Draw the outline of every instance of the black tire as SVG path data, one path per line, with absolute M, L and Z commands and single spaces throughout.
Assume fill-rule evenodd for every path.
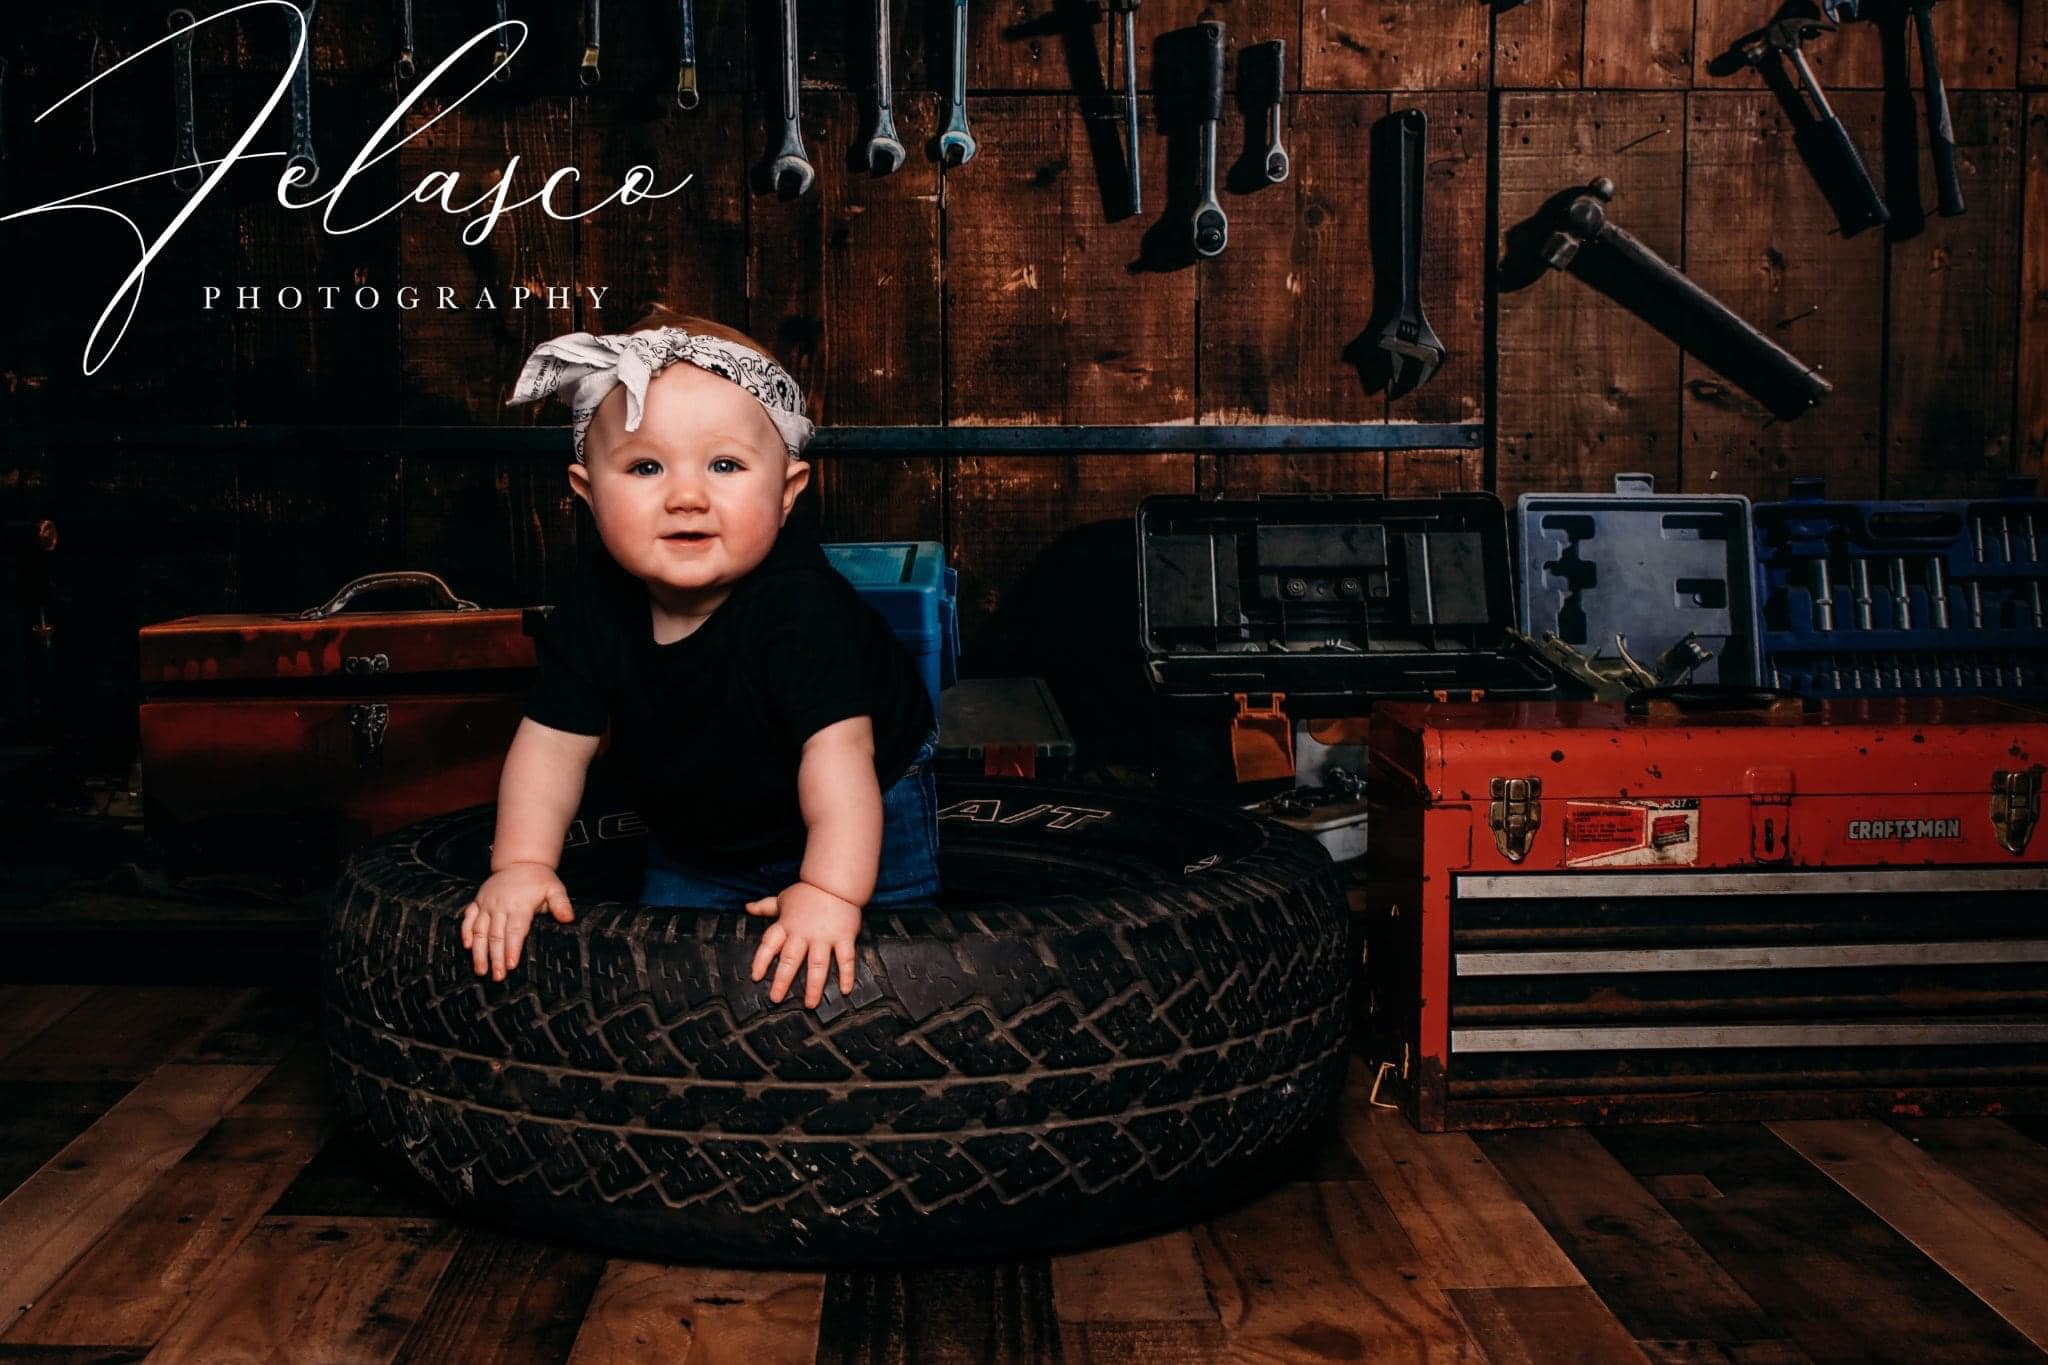
M 351 1126 L 461 1209 L 571 1239 L 700 1263 L 803 1266 L 968 1260 L 1101 1242 L 1184 1223 L 1254 1192 L 1283 1174 L 1274 1158 L 1333 1104 L 1345 1068 L 1350 952 L 1345 900 L 1326 853 L 1308 836 L 1224 807 L 1125 792 L 998 779 L 941 779 L 943 906 L 866 915 L 852 1000 L 830 985 L 818 1011 L 803 1009 L 800 982 L 778 1006 L 748 976 L 765 922 L 736 912 L 654 909 L 600 897 L 636 887 L 645 842 L 626 827 L 566 851 L 561 870 L 578 913 L 572 925 L 537 922 L 521 967 L 502 984 L 476 977 L 458 928 L 486 869 L 496 808 L 482 807 L 402 830 L 359 850 L 342 874 L 321 952 L 325 1026 L 334 1083 Z

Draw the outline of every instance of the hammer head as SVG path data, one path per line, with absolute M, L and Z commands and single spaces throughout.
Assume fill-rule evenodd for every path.
M 1746 61 L 1754 65 L 1776 52 L 1797 52 L 1805 41 L 1821 33 L 1832 31 L 1838 26 L 1830 20 L 1811 17 L 1794 16 L 1780 19 L 1738 40 L 1736 46 Z

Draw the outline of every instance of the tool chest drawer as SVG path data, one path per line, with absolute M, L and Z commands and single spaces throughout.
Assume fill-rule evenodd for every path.
M 1759 678 L 1754 551 L 1748 499 L 1736 494 L 1657 494 L 1650 474 L 1617 474 L 1613 494 L 1525 493 L 1518 499 L 1516 523 L 1520 574 L 1519 620 L 1523 630 L 1540 639 L 1549 633 L 1592 656 L 1616 657 L 1620 650 L 1646 663 L 1691 636 L 1712 656 L 1692 670 L 1689 681 L 1710 684 L 1755 684 Z
M 2048 700 L 2048 500 L 2035 495 L 2031 480 L 2018 480 L 2005 497 L 1970 501 L 1829 501 L 1819 480 L 1799 480 L 1788 501 L 1755 506 L 1766 682 L 1812 695 L 1994 695 L 2033 701 Z
M 2048 715 L 1989 699 L 1877 698 L 1818 704 L 1731 689 L 1612 703 L 1380 705 L 1372 713 L 1365 921 L 1366 1034 L 1384 1097 L 1423 1129 L 1891 1112 L 1980 1112 L 2048 1100 L 2048 835 L 2039 828 Z
M 1291 698 L 1426 698 L 1438 692 L 1530 697 L 1583 694 L 1511 635 L 1513 604 L 1504 507 L 1489 493 L 1406 499 L 1360 494 L 1271 495 L 1235 500 L 1154 494 L 1138 508 L 1141 644 L 1155 689 L 1180 697 L 1284 692 Z

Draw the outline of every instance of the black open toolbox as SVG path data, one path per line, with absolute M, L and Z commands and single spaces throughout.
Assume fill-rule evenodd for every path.
M 1154 688 L 1181 697 L 1284 693 L 1297 716 L 1317 709 L 1315 698 L 1346 703 L 1482 694 L 1505 700 L 1580 698 L 1590 694 L 1547 664 L 1516 634 L 1505 509 L 1491 493 L 1449 493 L 1421 499 L 1362 494 L 1270 494 L 1251 499 L 1204 499 L 1191 495 L 1150 495 L 1137 508 L 1141 644 Z

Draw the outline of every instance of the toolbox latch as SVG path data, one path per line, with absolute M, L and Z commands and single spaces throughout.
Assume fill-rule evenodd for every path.
M 1997 770 L 1992 777 L 1991 818 L 2000 846 L 2014 855 L 2024 854 L 2039 816 L 2042 767 L 2037 765 L 2027 770 Z
M 1527 856 L 1533 841 L 1533 835 L 1540 823 L 1540 779 L 1493 777 L 1491 781 L 1488 820 L 1500 853 L 1511 861 L 1520 862 Z
M 1248 693 L 1233 693 L 1238 709 L 1231 726 L 1232 757 L 1237 781 L 1243 783 L 1294 777 L 1295 771 L 1291 724 L 1283 708 L 1285 693 L 1274 691 L 1265 707 L 1252 706 Z
M 1750 804 L 1751 836 L 1751 860 L 1760 863 L 1786 862 L 1790 856 L 1790 827 L 1793 796 L 1796 784 L 1794 773 L 1788 769 L 1759 769 L 1750 769 L 1746 775 Z
M 385 703 L 354 703 L 347 709 L 347 719 L 355 740 L 358 771 L 373 771 L 381 766 L 383 740 L 389 719 L 389 705 Z

